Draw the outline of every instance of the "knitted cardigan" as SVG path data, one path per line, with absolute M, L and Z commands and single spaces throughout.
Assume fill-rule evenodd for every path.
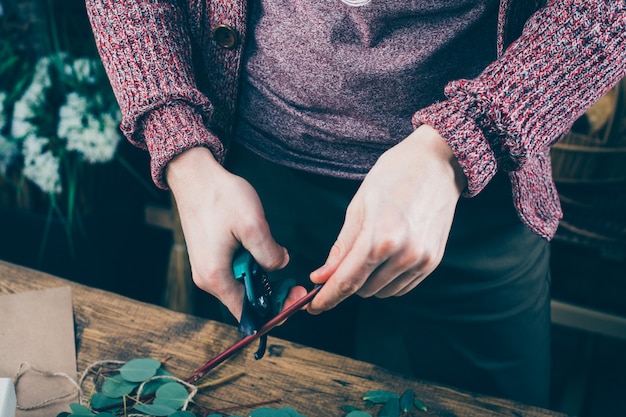
M 438 130 L 454 152 L 469 182 L 463 195 L 470 197 L 480 192 L 500 168 L 508 173 L 512 186 L 514 203 L 520 219 L 534 232 L 549 240 L 554 235 L 562 214 L 551 172 L 549 149 L 593 103 L 626 75 L 626 0 L 550 0 L 540 7 L 532 0 L 500 0 L 498 29 L 498 58 L 475 79 L 451 81 L 445 88 L 446 100 L 415 111 L 413 125 L 429 124 Z M 129 141 L 150 152 L 152 177 L 156 185 L 165 189 L 164 169 L 172 158 L 190 148 L 200 146 L 208 147 L 219 161 L 223 161 L 233 129 L 247 29 L 247 0 L 86 0 L 87 9 L 98 49 L 123 115 L 121 128 Z M 213 38 L 213 28 L 225 24 L 237 31 L 239 42 L 232 49 L 221 48 Z

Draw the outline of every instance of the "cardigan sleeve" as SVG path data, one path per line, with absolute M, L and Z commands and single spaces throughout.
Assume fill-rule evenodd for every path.
M 224 148 L 218 138 L 206 129 L 214 109 L 208 98 L 197 89 L 192 66 L 191 45 L 184 21 L 185 14 L 176 1 L 154 0 L 139 1 L 129 0 L 86 0 L 86 7 L 98 50 L 122 113 L 121 130 L 131 143 L 150 152 L 152 177 L 156 185 L 162 188 L 167 188 L 163 175 L 165 165 L 174 156 L 193 146 L 205 146 L 212 150 L 218 160 L 223 159 Z
M 432 105 L 415 113 L 413 120 L 414 126 L 427 123 L 437 129 L 450 145 L 467 177 L 469 183 L 464 195 L 473 196 L 480 192 L 499 169 L 512 173 L 524 171 L 525 167 L 537 164 L 537 158 L 544 158 L 548 150 L 595 101 L 626 75 L 626 8 L 624 0 L 554 0 L 533 15 L 526 24 L 520 38 L 511 44 L 500 58 L 489 66 L 475 79 L 453 81 L 445 87 L 446 100 Z

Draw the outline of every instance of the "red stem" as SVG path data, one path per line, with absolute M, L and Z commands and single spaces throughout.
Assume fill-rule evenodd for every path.
M 301 309 L 312 300 L 322 287 L 322 284 L 318 284 L 309 292 L 303 297 L 287 308 L 265 324 L 261 329 L 254 334 L 243 338 L 221 353 L 211 359 L 195 371 L 190 377 L 185 380 L 188 383 L 193 384 L 217 366 L 245 347 L 271 330 Z M 118 407 L 122 404 L 113 404 L 95 410 L 102 411 Z M 138 400 L 145 401 L 154 397 L 154 393 L 142 395 Z
M 243 338 L 224 351 L 208 361 L 201 367 L 196 370 L 185 382 L 194 383 L 205 375 L 211 370 L 251 343 L 265 334 L 301 309 L 312 300 L 322 287 L 322 285 L 316 285 L 312 290 L 303 297 L 287 308 L 265 324 L 262 328 L 255 333 L 249 336 Z

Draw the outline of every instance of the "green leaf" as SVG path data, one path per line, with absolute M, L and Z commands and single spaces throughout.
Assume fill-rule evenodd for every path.
M 413 407 L 415 398 L 415 394 L 413 390 L 411 389 L 407 389 L 402 395 L 400 398 L 400 410 L 404 412 L 405 413 L 409 413 Z
M 363 396 L 363 400 L 368 401 L 372 403 L 378 404 L 387 403 L 391 399 L 397 399 L 399 398 L 398 394 L 393 392 L 382 390 L 374 390 L 368 392 Z
M 357 407 L 352 405 L 343 405 L 341 408 L 341 410 L 347 413 L 351 412 L 352 411 L 360 411 L 360 408 Z
M 147 394 L 154 393 L 160 387 L 172 381 L 164 378 L 159 378 L 150 381 L 145 384 L 141 392 L 143 396 L 143 394 Z M 173 376 L 170 372 L 162 368 L 159 368 L 154 376 Z
M 146 414 L 159 417 L 168 416 L 178 411 L 170 407 L 160 405 L 152 404 L 135 404 L 134 407 L 137 410 Z
M 174 413 L 169 415 L 168 417 L 194 417 L 196 416 L 192 413 L 188 411 L 184 410 L 180 410 L 175 412 Z M 211 414 L 205 417 L 212 417 L 210 416 L 217 417 L 222 417 L 221 415 L 217 414 Z
M 137 358 L 128 362 L 119 369 L 120 373 L 124 379 L 130 382 L 142 382 L 154 376 L 161 365 L 160 361 L 150 358 Z
M 396 398 L 390 398 L 385 404 L 378 414 L 378 417 L 399 417 L 400 411 L 399 400 Z
M 183 406 L 189 395 L 187 389 L 181 384 L 177 382 L 168 382 L 167 384 L 163 385 L 157 389 L 154 402 L 155 405 L 161 405 L 177 409 Z
M 298 412 L 297 410 L 291 407 L 283 407 L 279 409 L 286 413 L 289 417 L 306 417 Z
M 120 398 L 111 398 L 106 396 L 102 393 L 97 392 L 92 395 L 90 402 L 90 406 L 94 409 L 101 409 L 112 406 L 121 402 Z
M 97 417 L 116 417 L 115 415 L 108 412 L 101 412 L 103 413 L 98 413 Z
M 344 417 L 372 417 L 372 415 L 364 411 L 358 410 L 354 410 L 350 412 Z
M 414 400 L 414 404 L 417 409 L 421 411 L 426 412 L 428 409 L 426 405 L 421 401 L 419 399 L 415 398 Z
M 76 403 L 72 403 L 69 405 L 72 412 L 71 416 L 81 416 L 79 417 L 95 416 L 95 414 L 89 410 L 90 409 L 86 407 Z
M 220 414 L 210 414 L 208 415 L 204 417 L 222 417 L 222 415 Z
M 102 394 L 110 398 L 120 398 L 131 393 L 140 383 L 130 382 L 125 379 L 120 375 L 116 375 L 114 376 L 105 378 L 102 387 Z

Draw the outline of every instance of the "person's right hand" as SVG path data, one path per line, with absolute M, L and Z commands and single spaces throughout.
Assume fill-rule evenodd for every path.
M 230 173 L 219 164 L 208 149 L 199 147 L 191 149 L 179 155 L 169 163 L 166 173 L 167 182 L 175 198 L 187 247 L 194 283 L 200 288 L 218 298 L 230 311 L 236 319 L 240 320 L 243 297 L 243 286 L 233 278 L 232 261 L 235 252 L 242 244 L 266 271 L 270 271 L 283 268 L 290 260 L 287 251 L 275 241 L 270 232 L 259 197 L 251 185 L 244 179 Z M 287 307 L 306 293 L 304 287 L 296 287 L 291 291 L 284 304 Z

